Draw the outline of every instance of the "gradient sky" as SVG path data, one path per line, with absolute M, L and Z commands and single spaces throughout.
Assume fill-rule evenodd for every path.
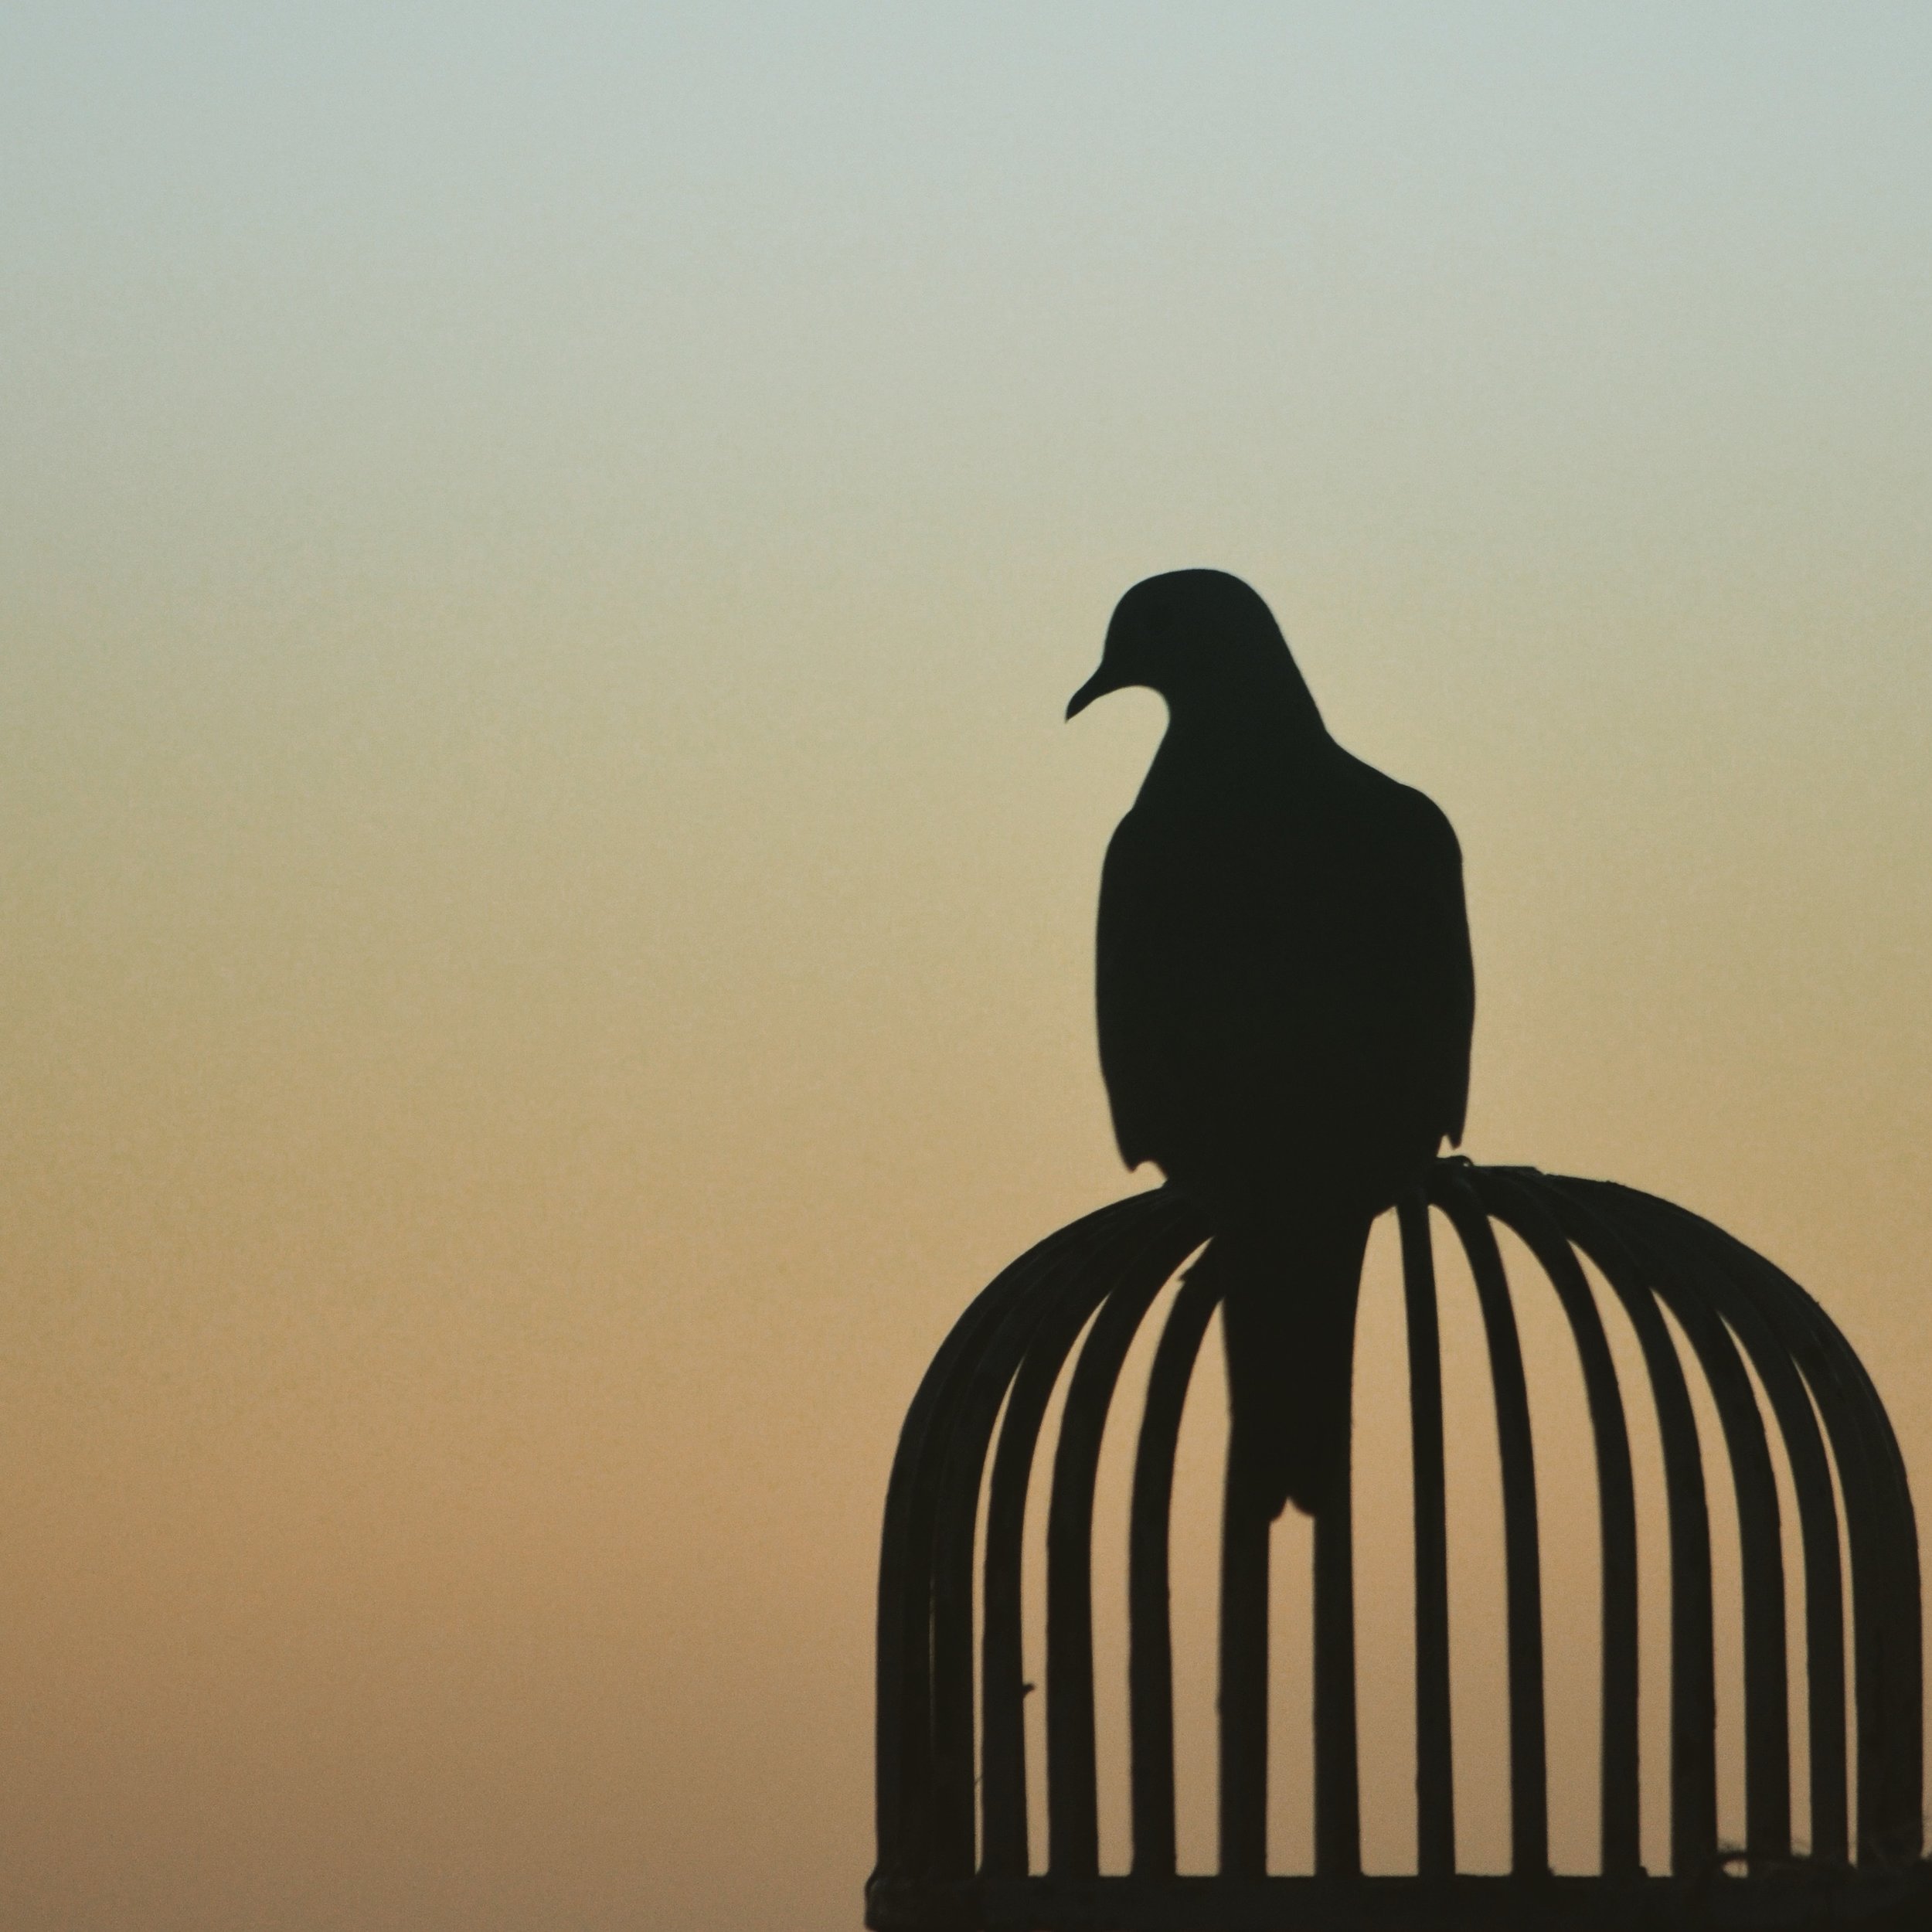
M 1443 804 L 1464 845 L 1480 988 L 1470 1151 L 1649 1185 L 1716 1217 L 1804 1280 L 1865 1352 L 1932 1495 L 1932 12 L 1917 5 L 762 7 L 17 5 L 0 22 L 0 896 L 5 930 L 0 1338 L 0 1920 L 26 1932 L 855 1925 L 869 1849 L 870 1599 L 878 1511 L 900 1412 L 952 1314 L 1014 1252 L 1122 1188 L 1091 1041 L 1090 931 L 1101 851 L 1162 728 L 1144 693 L 1060 723 L 1128 583 L 1188 563 L 1240 571 L 1270 599 L 1338 736 Z

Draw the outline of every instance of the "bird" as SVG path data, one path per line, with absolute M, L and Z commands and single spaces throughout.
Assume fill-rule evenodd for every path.
M 1356 758 L 1332 737 L 1268 605 L 1246 582 L 1220 570 L 1189 568 L 1135 583 L 1114 610 L 1098 668 L 1066 705 L 1070 720 L 1107 692 L 1146 686 L 1165 700 L 1169 723 L 1135 801 L 1110 839 L 1103 868 L 1096 943 L 1096 1002 L 1101 1067 L 1120 1154 L 1130 1171 L 1151 1160 L 1173 1189 L 1202 1209 L 1211 1239 L 1193 1265 L 1219 1288 L 1230 1403 L 1230 1471 L 1271 1520 L 1289 1503 L 1319 1517 L 1346 1481 L 1355 1309 L 1371 1223 L 1420 1181 L 1444 1141 L 1461 1145 L 1467 1108 L 1475 990 L 1459 843 L 1448 818 L 1430 798 Z

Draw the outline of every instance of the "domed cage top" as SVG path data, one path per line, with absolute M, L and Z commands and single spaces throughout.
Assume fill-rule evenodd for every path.
M 943 1927 L 1016 1932 L 1181 1932 L 1181 1928 L 1640 1927 L 1932 1921 L 1923 1848 L 1920 1557 L 1906 1471 L 1891 1426 L 1865 1368 L 1818 1303 L 1776 1267 L 1706 1220 L 1631 1189 L 1444 1159 L 1399 1212 L 1413 1464 L 1417 1836 L 1413 1876 L 1362 1876 L 1358 1794 L 1353 1534 L 1347 1494 L 1315 1523 L 1313 1570 L 1313 1874 L 1287 1876 L 1267 1869 L 1269 1526 L 1227 1485 L 1219 1551 L 1217 1871 L 1179 1872 L 1168 1525 L 1182 1407 L 1215 1304 L 1206 1278 L 1184 1279 L 1155 1347 L 1134 1459 L 1128 1535 L 1128 1685 L 1131 1869 L 1100 1871 L 1093 1618 L 1093 1520 L 1101 1436 L 1129 1346 L 1178 1267 L 1208 1235 L 1199 1209 L 1167 1188 L 1130 1197 L 1060 1230 L 1009 1267 L 965 1311 L 932 1362 L 906 1418 L 886 1505 L 877 1634 L 877 1866 L 867 1889 L 867 1923 L 879 1932 Z M 1519 1236 L 1562 1308 L 1587 1392 L 1601 1563 L 1599 1872 L 1551 1874 L 1537 1489 L 1524 1363 L 1497 1227 Z M 1456 1869 L 1443 1398 L 1430 1206 L 1442 1211 L 1466 1253 L 1487 1345 L 1501 1462 L 1511 1857 L 1505 1875 Z M 1641 1859 L 1637 1500 L 1623 1393 L 1586 1260 L 1621 1306 L 1639 1347 L 1658 1423 L 1668 1529 L 1670 1872 L 1648 1875 Z M 1745 1840 L 1740 1859 L 1719 1846 L 1710 1507 L 1692 1394 L 1667 1310 L 1715 1406 L 1734 1486 L 1741 1572 Z M 1045 1871 L 1031 1869 L 1020 1579 L 1027 1492 L 1047 1407 L 1077 1342 L 1052 1464 L 1046 1550 Z M 1790 1470 L 1804 1617 L 1810 1852 L 1794 1859 L 1784 1539 L 1767 1413 Z M 1847 1717 L 1855 1717 L 1855 1818 L 1852 1818 Z M 1845 1560 L 1851 1584 L 1849 1712 Z

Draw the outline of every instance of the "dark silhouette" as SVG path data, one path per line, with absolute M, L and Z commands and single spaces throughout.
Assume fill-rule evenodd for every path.
M 1230 1509 L 1221 1547 L 1217 1859 L 1212 1872 L 1184 1870 L 1178 1824 L 1192 1769 L 1177 1744 L 1176 1679 L 1191 1675 L 1172 1611 L 1177 1443 L 1218 1291 L 1198 1267 L 1171 1300 L 1162 1291 L 1208 1230 L 1206 1209 L 1172 1185 L 1134 1194 L 1058 1230 L 1010 1265 L 968 1307 L 933 1359 L 906 1416 L 884 1510 L 877 1607 L 877 1860 L 866 1918 L 876 1932 L 1253 1932 L 1264 1926 L 1327 1932 L 1903 1932 L 1932 1925 L 1932 1864 L 1923 1862 L 1920 1570 L 1913 1503 L 1896 1436 L 1866 1369 L 1819 1304 L 1770 1262 L 1699 1216 L 1634 1189 L 1439 1158 L 1399 1203 L 1413 1510 L 1415 1835 L 1410 1872 L 1363 1874 L 1351 1540 L 1342 1499 L 1317 1521 L 1312 1563 L 1270 1575 L 1267 1525 Z M 1580 1504 L 1601 1552 L 1594 1600 L 1560 1597 L 1546 1621 L 1559 1649 L 1595 1648 L 1596 1871 L 1552 1873 L 1550 1736 L 1537 1455 L 1529 1402 L 1562 1399 L 1519 1343 L 1519 1320 L 1540 1302 L 1571 1337 L 1594 1447 Z M 1501 1475 L 1502 1549 L 1478 1534 L 1458 1558 L 1488 1572 L 1506 1636 L 1507 1748 L 1494 1760 L 1455 1749 L 1450 1640 L 1451 1546 L 1475 1526 L 1447 1509 L 1445 1439 L 1475 1418 L 1444 1400 L 1436 1272 L 1446 1252 L 1475 1287 Z M 1270 1642 L 1271 1591 L 1312 1592 L 1313 1872 L 1274 1872 L 1268 1860 L 1270 1678 L 1274 1662 L 1308 1668 Z M 1131 1870 L 1102 1869 L 1100 1710 L 1121 1688 L 1096 1662 L 1096 1623 L 1126 1583 Z M 1495 1781 L 1508 1791 L 1509 1870 L 1471 1872 L 1458 1858 L 1458 1799 Z M 1104 1439 L 1134 1444 L 1125 1578 L 1100 1566 L 1096 1488 Z M 1732 1719 L 1742 1729 L 1743 1843 L 1726 1845 L 1718 1804 L 1719 1642 L 1737 1662 Z M 1640 1668 L 1639 1586 L 1668 1608 L 1668 1669 Z M 1734 1524 L 1740 1589 L 1713 1587 L 1713 1519 Z M 1645 1811 L 1668 1829 L 1668 1871 L 1645 1863 Z M 1639 1510 L 1668 1531 L 1639 1578 Z M 1023 1608 L 1044 1599 L 1044 1655 L 1029 1654 Z M 1044 1565 L 1035 1573 L 1029 1524 L 1048 1503 Z M 1043 1763 L 1027 1723 L 1035 1680 L 1045 1709 Z M 1658 1467 L 1632 1454 L 1654 1426 Z M 1668 1718 L 1655 1752 L 1649 1711 Z M 1144 1376 L 1128 1360 L 1154 1339 Z M 1032 1824 L 1043 1795 L 1046 1845 Z
M 1236 1466 L 1270 1519 L 1290 1500 L 1317 1514 L 1345 1469 L 1351 1343 L 1360 1269 L 1371 1222 L 1416 1185 L 1444 1138 L 1458 1143 L 1464 1124 L 1475 994 L 1458 845 L 1447 819 L 1429 799 L 1357 760 L 1331 738 L 1269 610 L 1247 585 L 1221 572 L 1195 569 L 1150 578 L 1129 590 L 1113 614 L 1100 668 L 1068 704 L 1069 719 L 1106 692 L 1145 685 L 1167 699 L 1172 721 L 1137 800 L 1109 844 L 1100 900 L 1097 979 L 1100 1056 L 1121 1152 L 1131 1168 L 1149 1159 L 1204 1209 L 1215 1238 L 1198 1267 L 1223 1299 Z
M 1313 1932 L 1899 1932 L 1932 1925 L 1932 1862 L 1924 1859 L 1920 1556 L 1905 1463 L 1871 1378 L 1823 1309 L 1774 1265 L 1697 1216 L 1631 1189 L 1436 1155 L 1462 1128 L 1474 998 L 1458 847 L 1440 811 L 1333 743 L 1265 607 L 1233 578 L 1196 570 L 1139 584 L 1116 611 L 1100 669 L 1068 708 L 1130 683 L 1164 694 L 1172 721 L 1141 795 L 1111 844 L 1101 897 L 1098 982 L 1102 1059 L 1123 1157 L 1159 1162 L 1169 1182 L 1081 1217 L 1012 1263 L 964 1311 L 934 1359 L 906 1417 L 887 1494 L 879 1566 L 876 1706 L 878 1862 L 866 1891 L 872 1932 L 1234 1932 L 1291 1925 Z M 1414 1872 L 1363 1872 L 1348 1402 L 1355 1301 L 1369 1222 L 1393 1203 L 1400 1234 L 1413 1522 Z M 1450 1636 L 1451 1530 L 1435 1228 L 1447 1223 L 1479 1307 L 1499 1462 L 1507 1727 L 1506 1777 L 1511 1850 L 1506 1874 L 1461 1869 Z M 1574 1342 L 1594 1454 L 1598 1860 L 1591 1875 L 1553 1872 L 1538 1462 L 1517 1310 L 1542 1285 Z M 1216 1869 L 1181 1869 L 1172 1549 L 1177 1449 L 1196 1367 L 1216 1309 L 1223 1311 L 1234 1412 L 1219 1543 Z M 1268 1862 L 1273 1517 L 1291 1497 L 1316 1515 L 1310 1563 L 1313 1872 L 1277 1874 Z M 1094 1522 L 1103 1443 L 1116 1439 L 1136 1408 L 1126 1566 L 1131 1871 L 1101 1869 Z M 1719 1618 L 1740 1662 L 1743 1842 L 1719 1835 Z M 1667 1719 L 1668 1872 L 1645 1866 L 1642 1717 L 1661 1699 Z M 1668 1607 L 1668 1672 L 1640 1672 L 1639 1501 L 1668 1532 L 1641 1585 Z M 1626 1402 L 1640 1388 L 1662 1462 L 1643 1498 Z M 1738 1590 L 1713 1588 L 1713 1507 L 1736 1526 Z M 1803 1830 L 1794 1815 L 1793 1704 L 1805 1709 Z M 1029 1669 L 1024 1607 L 1044 1597 L 1044 1672 Z M 1046 1491 L 1044 1578 L 1029 1576 L 1029 1523 Z M 1130 1357 L 1158 1328 L 1143 1381 L 1117 1403 Z M 1026 1712 L 1040 1682 L 1045 1764 L 1036 1764 Z M 1040 1871 L 1031 1818 L 1043 1796 L 1048 1837 Z M 1605 1308 L 1637 1345 L 1620 1365 Z

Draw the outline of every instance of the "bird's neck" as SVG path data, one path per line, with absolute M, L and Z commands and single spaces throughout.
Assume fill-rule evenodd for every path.
M 1178 693 L 1168 696 L 1170 723 L 1149 777 L 1186 774 L 1192 787 L 1207 784 L 1245 790 L 1257 781 L 1274 787 L 1301 774 L 1311 775 L 1338 752 L 1305 688 L 1296 679 L 1292 684 L 1231 692 L 1225 689 Z

